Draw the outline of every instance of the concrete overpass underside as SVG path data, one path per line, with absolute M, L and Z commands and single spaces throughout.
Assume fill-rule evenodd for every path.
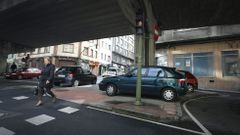
M 26 48 L 32 49 L 38 47 L 53 45 L 86 40 L 130 34 L 134 34 L 135 26 L 135 13 L 139 7 L 142 7 L 146 13 L 148 26 L 148 36 L 151 36 L 153 23 L 158 23 L 161 30 L 165 30 L 200 27 L 207 26 L 240 24 L 240 0 L 186 0 L 182 1 L 178 0 L 110 0 L 0 0 L 0 45 L 7 50 L 9 44 L 11 44 L 10 48 Z M 6 53 L 12 53 L 17 52 L 22 49 L 12 49 Z M 150 44 L 154 44 L 151 40 Z M 0 51 L 1 55 L 4 51 Z

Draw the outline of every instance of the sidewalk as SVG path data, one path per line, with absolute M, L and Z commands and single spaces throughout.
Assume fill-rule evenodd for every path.
M 94 87 L 82 87 L 60 88 L 55 88 L 54 92 L 57 96 L 58 98 L 72 102 L 80 104 L 106 110 L 129 115 L 142 118 L 159 122 L 166 122 L 177 121 L 181 119 L 183 115 L 183 111 L 181 105 L 181 104 L 189 99 L 205 96 L 215 95 L 214 93 L 210 93 L 198 92 L 190 93 L 183 97 L 181 97 L 175 102 L 167 102 L 163 101 L 156 97 L 150 97 L 152 98 L 144 97 L 142 99 L 143 105 L 141 106 L 135 106 L 134 104 L 135 98 L 134 96 L 124 95 L 120 95 L 112 97 L 107 96 L 104 91 L 99 91 L 97 86 L 92 86 Z

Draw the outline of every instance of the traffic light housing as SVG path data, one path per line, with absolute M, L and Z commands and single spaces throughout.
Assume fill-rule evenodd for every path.
M 136 11 L 136 34 L 139 35 L 143 35 L 145 31 L 144 28 L 144 14 L 140 9 L 137 13 Z

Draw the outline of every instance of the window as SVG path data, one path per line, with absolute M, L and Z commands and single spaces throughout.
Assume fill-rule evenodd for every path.
M 211 76 L 215 75 L 212 73 L 214 72 L 213 65 L 213 54 L 211 53 L 195 53 L 197 54 L 193 54 L 193 74 L 197 76 Z
M 103 53 L 101 53 L 101 58 L 103 61 Z
M 213 61 L 213 53 L 196 53 L 192 54 L 182 54 L 176 55 L 174 56 L 174 60 L 175 66 L 177 69 L 184 70 L 188 71 L 192 73 L 196 76 L 214 76 Z
M 145 76 L 146 74 L 147 69 L 146 68 L 142 68 L 142 73 L 141 71 L 142 76 Z M 133 77 L 134 76 L 137 76 L 137 69 L 134 69 L 132 72 Z
M 38 49 L 36 47 L 35 51 L 32 52 L 32 54 L 37 54 L 38 53 Z
M 90 53 L 90 57 L 94 58 L 93 57 L 93 49 L 91 49 Z
M 104 60 L 106 61 L 106 53 L 104 56 Z
M 112 61 L 111 60 L 111 57 L 109 55 L 108 57 L 108 62 Z
M 192 72 L 192 59 L 191 54 L 179 54 L 174 56 L 175 60 L 174 58 L 175 67 L 178 69 L 185 70 L 191 72 Z
M 45 47 L 45 53 L 50 53 L 50 47 Z
M 95 51 L 95 58 L 98 58 L 98 53 L 99 52 Z
M 104 48 L 104 42 L 102 40 L 102 44 L 101 47 Z
M 164 73 L 162 69 L 160 68 L 150 68 L 148 74 L 149 77 L 157 77 L 159 74 L 159 77 L 164 77 Z
M 41 54 L 45 52 L 45 48 L 43 47 L 39 49 L 39 53 L 41 53 Z
M 74 45 L 72 44 L 63 44 L 63 52 L 66 53 L 73 53 L 74 47 Z
M 223 76 L 240 76 L 240 64 L 239 53 L 236 49 L 236 51 L 226 51 L 222 52 L 222 64 Z
M 110 44 L 108 48 L 109 48 L 110 51 L 111 49 L 111 45 Z
M 88 49 L 88 47 L 84 47 L 83 54 L 83 55 L 88 56 L 89 47 Z
M 98 49 L 98 44 L 96 44 L 96 49 Z

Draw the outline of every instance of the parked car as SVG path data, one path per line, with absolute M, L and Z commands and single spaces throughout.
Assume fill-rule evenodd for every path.
M 115 67 L 109 67 L 107 71 L 105 73 L 104 72 L 102 76 L 104 77 L 108 77 L 120 75 L 124 74 L 123 71 L 122 71 L 119 69 Z
M 93 74 L 88 70 L 84 69 L 80 66 L 62 66 L 56 71 L 54 80 L 54 84 L 58 86 L 78 86 L 84 84 L 96 84 L 97 78 L 97 76 Z
M 141 73 L 142 71 L 142 94 L 145 95 L 155 95 L 160 96 L 166 101 L 174 101 L 177 97 L 178 96 L 185 95 L 187 91 L 187 89 L 185 81 L 184 76 L 182 75 L 173 68 L 167 67 L 154 66 L 150 67 L 143 67 Z M 119 93 L 128 93 L 135 94 L 136 88 L 137 73 L 137 69 L 135 68 L 127 74 L 113 77 L 109 77 L 105 78 L 100 82 L 99 87 L 100 90 L 105 91 L 108 96 L 113 96 Z
M 31 68 L 23 69 L 25 68 L 20 68 L 19 70 L 18 68 L 16 72 L 9 72 L 5 73 L 5 78 L 8 79 L 20 79 L 18 80 L 23 79 L 31 79 L 37 77 L 37 79 L 40 75 L 41 73 L 41 70 L 37 68 Z
M 196 77 L 191 73 L 189 71 L 179 70 L 177 71 L 180 72 L 186 79 L 186 81 L 189 93 L 190 92 L 192 92 L 196 89 L 198 89 L 198 81 Z

